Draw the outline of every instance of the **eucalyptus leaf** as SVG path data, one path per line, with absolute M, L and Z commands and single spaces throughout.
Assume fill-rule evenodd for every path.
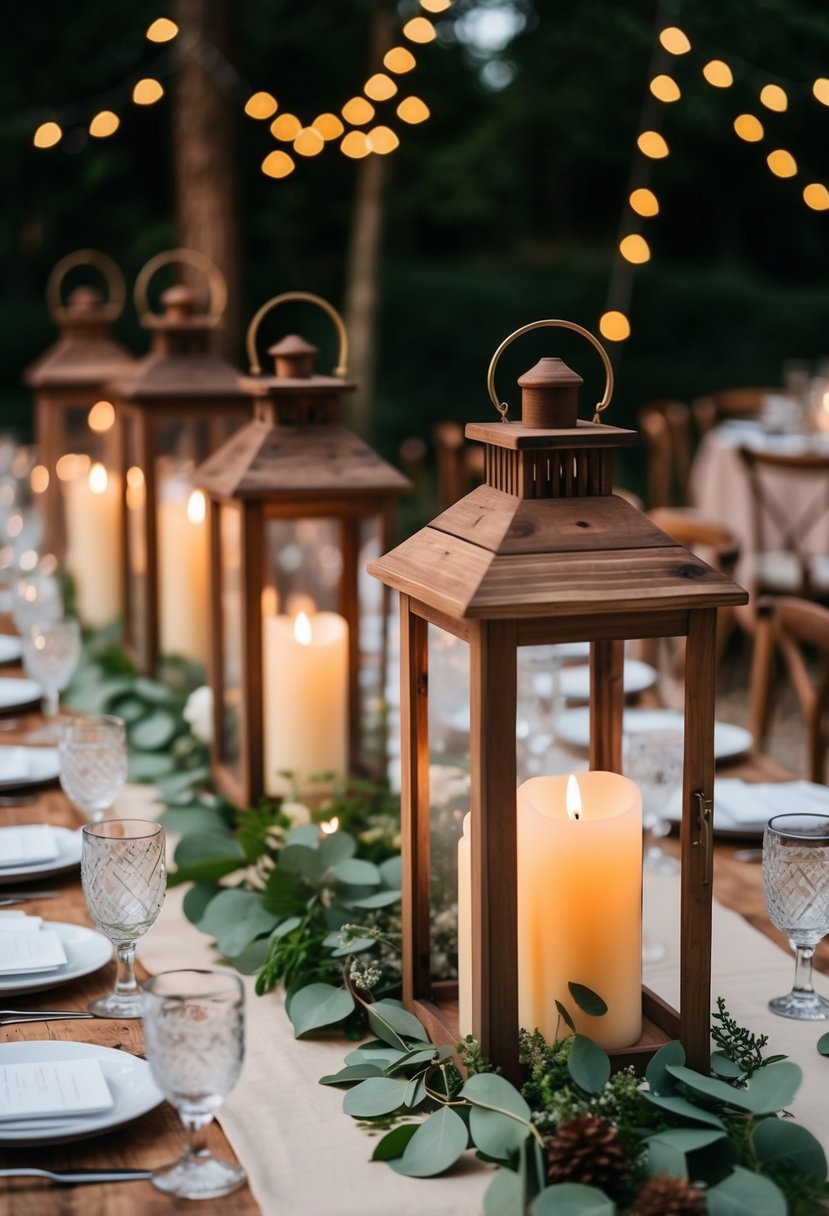
M 318 850 L 299 843 L 291 843 L 284 845 L 279 854 L 278 867 L 291 874 L 298 875 L 308 878 L 317 878 L 322 871 Z
M 718 1076 L 725 1079 L 736 1079 L 741 1077 L 744 1071 L 738 1064 L 722 1051 L 713 1051 L 710 1058 L 712 1071 Z
M 774 1117 L 770 1117 L 761 1120 L 753 1129 L 751 1139 L 758 1162 L 766 1171 L 771 1172 L 781 1167 L 812 1177 L 820 1184 L 827 1180 L 827 1161 L 825 1152 L 821 1144 L 807 1129 L 795 1122 Z
M 346 989 L 338 988 L 326 983 L 314 983 L 303 987 L 294 993 L 290 1005 L 289 1014 L 297 1038 L 317 1029 L 335 1024 L 343 1020 L 354 1009 L 354 999 Z
M 211 779 L 210 769 L 204 765 L 197 768 L 175 773 L 159 782 L 159 793 L 165 798 L 173 797 L 185 790 L 206 785 Z
M 418 1129 L 417 1123 L 399 1125 L 389 1132 L 379 1141 L 372 1155 L 371 1161 L 387 1161 L 401 1156 L 412 1138 Z
M 357 847 L 355 839 L 346 832 L 336 832 L 325 837 L 319 845 L 319 853 L 322 866 L 326 868 L 353 857 Z
M 589 1038 L 576 1034 L 567 1061 L 568 1070 L 573 1080 L 584 1090 L 589 1093 L 599 1093 L 610 1078 L 611 1068 L 609 1056 Z
M 588 987 L 574 982 L 569 982 L 568 987 L 575 1002 L 583 1012 L 591 1016 L 602 1016 L 607 1013 L 607 1004 L 601 997 Z
M 242 863 L 237 857 L 217 857 L 204 858 L 187 865 L 178 867 L 175 871 L 168 872 L 167 879 L 167 886 L 171 888 L 186 882 L 205 883 L 215 883 L 239 870 Z
M 646 1092 L 642 1095 L 652 1104 L 680 1118 L 724 1130 L 725 1126 L 721 1119 L 711 1111 L 695 1105 L 687 1099 L 676 1095 L 658 1095 Z
M 217 857 L 234 858 L 241 864 L 244 860 L 243 851 L 235 838 L 225 833 L 216 832 L 185 836 L 179 841 L 174 854 L 174 859 L 177 866 L 186 866 L 198 861 Z
M 376 939 L 372 938 L 355 938 L 349 941 L 347 945 L 341 946 L 338 945 L 332 949 L 332 957 L 339 958 L 362 952 L 376 945 Z M 322 944 L 332 947 L 334 941 L 339 941 L 339 932 L 328 935 Z
M 271 949 L 271 938 L 259 938 L 249 943 L 238 955 L 231 958 L 234 968 L 244 975 L 255 975 L 260 971 L 269 957 Z
M 303 897 L 303 884 L 301 877 L 290 873 L 277 865 L 269 875 L 262 898 L 263 907 L 277 915 L 286 917 L 295 914 L 304 908 L 305 904 Z M 308 888 L 304 886 L 304 891 L 307 898 Z
M 499 1167 L 484 1195 L 483 1202 L 484 1216 L 524 1216 L 525 1210 L 523 1185 L 519 1175 L 511 1169 Z
M 146 715 L 147 711 L 147 706 L 145 702 L 131 694 L 125 696 L 112 699 L 111 707 L 114 713 L 123 720 L 129 726 Z
M 802 1080 L 802 1070 L 790 1060 L 765 1066 L 756 1072 L 745 1089 L 739 1089 L 717 1078 L 706 1076 L 681 1066 L 668 1066 L 669 1073 L 690 1089 L 706 1098 L 715 1100 L 755 1114 L 768 1114 L 776 1112 L 789 1104 L 796 1093 Z
M 387 1075 L 402 1069 L 424 1065 L 435 1061 L 437 1057 L 437 1050 L 433 1044 L 416 1044 L 385 1070 Z
M 429 1116 L 416 1130 L 400 1158 L 390 1160 L 389 1164 L 395 1172 L 411 1177 L 431 1177 L 443 1173 L 454 1165 L 468 1146 L 468 1133 L 465 1123 L 451 1107 L 445 1106 Z
M 168 833 L 182 836 L 191 835 L 208 834 L 212 836 L 225 835 L 227 840 L 233 840 L 232 834 L 226 831 L 226 826 L 220 812 L 212 808 L 193 806 L 186 808 L 172 807 L 168 806 L 161 816 L 160 821 Z
M 347 903 L 349 907 L 356 908 L 373 909 L 390 906 L 400 901 L 402 893 L 398 890 L 382 890 L 375 893 L 354 898 L 349 898 L 346 893 L 343 897 L 343 901 Z
M 367 1009 L 368 1020 L 373 1033 L 379 1038 L 393 1046 L 408 1050 L 408 1045 L 401 1041 L 405 1038 L 415 1039 L 419 1042 L 428 1041 L 428 1033 L 418 1019 L 399 1004 L 391 1000 L 382 1000 L 370 1004 Z
M 183 901 L 183 911 L 188 920 L 194 925 L 198 925 L 209 903 L 219 893 L 215 884 L 199 883 L 194 885 L 185 893 Z
M 368 887 L 379 886 L 381 881 L 380 873 L 377 866 L 370 862 L 354 858 L 348 858 L 338 862 L 331 867 L 332 876 L 336 881 L 345 885 Z
M 367 1062 L 361 1064 L 347 1065 L 337 1073 L 324 1076 L 320 1079 L 320 1084 L 327 1085 L 352 1084 L 352 1083 L 383 1075 L 382 1068 L 376 1064 Z
M 160 754 L 148 752 L 133 752 L 128 755 L 128 781 L 136 783 L 154 782 L 176 771 L 176 763 L 172 756 L 167 753 Z
M 782 1192 L 769 1178 L 738 1166 L 728 1178 L 705 1191 L 708 1208 L 708 1216 L 759 1216 L 787 1216 L 788 1210 L 787 1202 Z
M 666 1172 L 672 1176 L 688 1178 L 689 1172 L 686 1156 L 721 1140 L 727 1135 L 724 1131 L 713 1129 L 677 1128 L 661 1132 L 647 1140 L 647 1172 L 651 1177 Z
M 141 751 L 155 752 L 165 748 L 171 743 L 177 732 L 177 722 L 173 714 L 163 709 L 158 709 L 147 716 L 133 723 L 128 732 L 129 740 L 132 747 Z
M 555 1006 L 560 1016 L 572 1033 L 576 1034 L 576 1027 L 572 1017 L 566 1007 L 559 1000 L 555 1000 Z
M 507 1115 L 522 1124 L 529 1124 L 531 1120 L 531 1109 L 517 1089 L 504 1078 L 494 1073 L 481 1073 L 468 1078 L 461 1091 L 461 1096 L 474 1106 Z
M 207 907 L 199 925 L 201 931 L 214 937 L 219 951 L 228 958 L 239 954 L 254 940 L 271 932 L 277 923 L 277 917 L 263 907 L 259 893 L 241 888 L 221 890 Z
M 302 922 L 302 918 L 298 916 L 290 916 L 280 921 L 271 934 L 271 939 L 280 938 L 295 930 Z
M 530 1216 L 615 1216 L 617 1210 L 615 1204 L 601 1191 L 596 1188 L 577 1183 L 563 1183 L 547 1187 L 538 1194 L 529 1207 Z
M 345 1095 L 343 1103 L 344 1112 L 356 1118 L 372 1118 L 390 1114 L 402 1107 L 408 1086 L 408 1081 L 382 1077 L 371 1077 L 358 1084 Z
M 528 1123 L 517 1121 L 514 1117 L 481 1107 L 472 1106 L 469 1112 L 469 1131 L 473 1142 L 478 1149 L 492 1159 L 505 1162 L 522 1150 L 527 1137 L 530 1133 L 530 1127 Z
M 376 1040 L 362 1045 L 346 1055 L 345 1063 L 349 1066 L 367 1062 L 375 1063 L 383 1070 L 391 1066 L 403 1056 L 404 1052 Z
M 404 1099 L 404 1105 L 410 1109 L 414 1109 L 423 1101 L 426 1096 L 426 1085 L 424 1075 L 417 1075 L 410 1080 L 408 1084 Z
M 817 1044 L 817 1049 L 820 1054 L 824 1056 L 829 1056 L 829 1031 L 820 1037 Z
M 316 824 L 311 823 L 309 824 L 301 824 L 292 828 L 287 834 L 285 842 L 286 845 L 300 844 L 312 848 L 319 848 L 319 829 Z
M 672 1041 L 660 1048 L 652 1058 L 647 1066 L 646 1077 L 651 1093 L 658 1095 L 669 1095 L 674 1093 L 676 1089 L 676 1081 L 667 1070 L 668 1065 L 674 1065 L 681 1066 L 685 1064 L 686 1057 L 684 1048 L 679 1041 Z
M 398 853 L 379 864 L 378 868 L 380 872 L 383 885 L 388 888 L 399 890 L 402 885 L 402 856 Z
M 171 691 L 164 683 L 139 674 L 132 683 L 132 691 L 146 703 L 158 705 L 170 705 L 174 703 L 175 699 Z

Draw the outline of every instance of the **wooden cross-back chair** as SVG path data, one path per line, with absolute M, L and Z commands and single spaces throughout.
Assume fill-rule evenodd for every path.
M 768 598 L 758 601 L 751 683 L 752 730 L 756 747 L 762 751 L 768 738 L 774 702 L 775 655 L 781 654 L 798 698 L 807 732 L 808 760 L 807 770 L 810 781 L 825 782 L 827 748 L 829 741 L 827 722 L 829 715 L 829 609 L 811 601 L 795 597 Z
M 697 430 L 701 434 L 726 418 L 759 418 L 762 414 L 766 397 L 781 392 L 780 388 L 750 387 L 742 387 L 711 392 L 697 399 L 692 403 L 691 411 Z
M 639 412 L 638 425 L 645 441 L 647 456 L 647 498 L 650 508 L 682 506 L 686 504 L 693 451 L 692 432 L 688 407 L 682 402 L 667 399 L 650 402 Z
M 478 444 L 466 444 L 463 425 L 455 421 L 444 421 L 436 425 L 432 432 L 437 464 L 438 500 L 441 509 L 446 509 L 457 501 L 484 479 L 483 448 Z
M 829 455 L 812 452 L 786 453 L 756 450 L 741 446 L 739 455 L 747 474 L 751 496 L 754 557 L 752 563 L 752 581 L 754 594 L 791 594 L 802 598 L 823 600 L 829 598 L 829 556 L 816 554 L 815 529 L 822 524 L 829 529 Z M 799 502 L 794 510 L 788 488 L 797 491 Z M 777 531 L 778 537 L 773 543 L 769 534 L 772 527 Z M 776 475 L 777 485 L 770 484 Z

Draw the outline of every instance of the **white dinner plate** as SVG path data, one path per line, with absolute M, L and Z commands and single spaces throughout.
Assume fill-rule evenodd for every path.
M 22 656 L 22 640 L 19 636 L 13 635 L 0 634 L 0 664 L 6 664 L 16 662 L 20 660 Z
M 45 785 L 58 780 L 60 769 L 59 753 L 57 748 L 20 745 L 16 746 L 0 745 L 0 792 L 7 790 L 18 790 Z
M 560 673 L 560 691 L 565 700 L 578 701 L 585 701 L 589 699 L 590 691 L 590 666 L 577 666 L 563 667 Z M 624 663 L 624 689 L 626 696 L 634 695 L 644 691 L 653 686 L 657 678 L 657 671 L 651 666 L 638 660 L 626 659 Z
M 776 815 L 797 813 L 816 814 L 829 818 L 829 787 L 801 780 L 767 783 L 748 782 L 738 779 L 718 777 L 714 785 L 714 805 L 713 826 L 715 834 L 723 838 L 762 837 L 768 820 Z M 679 824 L 681 817 L 681 791 L 677 790 L 664 808 L 663 817 L 673 825 Z
M 0 885 L 14 883 L 43 875 L 53 875 L 72 869 L 80 863 L 82 841 L 81 832 L 54 826 L 50 828 L 59 851 L 58 856 L 50 860 L 36 863 L 27 863 L 16 866 L 0 866 Z
M 30 706 L 37 706 L 41 698 L 41 687 L 36 681 L 26 678 L 0 677 L 0 713 L 7 711 L 20 709 Z
M 103 934 L 81 925 L 43 920 L 43 928 L 54 931 L 63 945 L 68 962 L 49 972 L 5 974 L 0 978 L 0 998 L 15 994 L 49 989 L 89 974 L 106 965 L 111 960 L 113 951 L 112 943 Z
M 114 1100 L 114 1106 L 105 1112 L 67 1117 L 57 1116 L 39 1119 L 0 1123 L 0 1145 L 30 1145 L 61 1142 L 89 1137 L 123 1125 L 153 1109 L 163 1101 L 163 1096 L 154 1082 L 147 1062 L 123 1051 L 87 1043 L 48 1040 L 32 1041 L 22 1040 L 0 1044 L 0 1065 L 97 1058 Z
M 627 734 L 655 731 L 682 731 L 684 724 L 683 714 L 673 710 L 652 710 L 632 708 L 624 710 L 623 721 L 623 731 Z M 555 720 L 554 729 L 558 740 L 574 748 L 585 749 L 589 747 L 589 707 L 579 707 L 562 712 Z M 720 761 L 736 758 L 750 749 L 753 741 L 751 733 L 742 727 L 727 723 L 715 722 L 714 739 L 714 750 L 715 760 Z

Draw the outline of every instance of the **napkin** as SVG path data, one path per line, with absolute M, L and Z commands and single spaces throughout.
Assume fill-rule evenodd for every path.
M 62 942 L 55 931 L 44 924 L 42 917 L 21 914 L 0 918 L 0 976 L 11 975 L 25 975 L 43 971 L 55 970 L 66 963 L 67 959 Z
M 29 750 L 23 747 L 3 746 L 0 749 L 0 782 L 7 782 L 27 779 L 29 775 Z
M 87 1115 L 111 1109 L 115 1104 L 98 1060 L 94 1059 L 68 1060 L 0 1065 L 0 1127 L 4 1121 L 20 1119 L 41 1119 L 50 1117 Z
M 54 860 L 59 857 L 59 849 L 51 828 L 46 825 L 27 825 L 19 827 L 11 827 L 0 829 L 0 867 L 15 867 Z

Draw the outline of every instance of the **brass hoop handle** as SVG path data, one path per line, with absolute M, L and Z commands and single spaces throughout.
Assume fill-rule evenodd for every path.
M 508 404 L 500 401 L 495 389 L 495 372 L 500 357 L 513 341 L 529 332 L 545 327 L 562 328 L 575 332 L 591 343 L 598 353 L 602 361 L 606 375 L 606 384 L 602 398 L 595 408 L 593 423 L 599 422 L 601 413 L 609 406 L 612 397 L 614 385 L 614 375 L 609 357 L 604 347 L 590 331 L 570 321 L 555 319 L 546 319 L 529 323 L 516 330 L 501 343 L 492 357 L 487 374 L 487 388 L 491 401 L 500 415 L 502 422 L 507 422 Z
M 136 310 L 140 319 L 152 314 L 148 299 L 149 283 L 159 269 L 171 263 L 176 263 L 188 265 L 201 272 L 207 280 L 209 293 L 209 315 L 218 321 L 226 311 L 228 295 L 226 281 L 221 271 L 211 259 L 199 251 L 186 248 L 176 248 L 156 254 L 143 266 L 136 279 L 133 293 Z
M 282 304 L 294 301 L 302 301 L 315 304 L 331 318 L 337 331 L 339 342 L 338 360 L 332 375 L 343 378 L 347 375 L 348 337 L 343 319 L 334 307 L 323 298 L 315 294 L 302 291 L 294 291 L 279 294 L 262 305 L 253 317 L 248 327 L 246 338 L 246 348 L 251 374 L 256 375 L 262 373 L 256 346 L 259 326 L 267 314 Z
M 79 249 L 60 259 L 51 272 L 47 281 L 46 292 L 47 305 L 52 316 L 56 317 L 64 308 L 62 297 L 62 287 L 67 274 L 77 266 L 90 266 L 99 271 L 106 281 L 108 292 L 108 303 L 116 310 L 115 317 L 120 316 L 124 308 L 126 297 L 126 286 L 123 274 L 114 260 L 99 251 L 88 249 Z

